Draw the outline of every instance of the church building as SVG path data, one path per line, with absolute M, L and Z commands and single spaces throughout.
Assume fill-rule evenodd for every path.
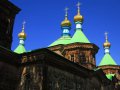
M 98 53 L 99 47 L 95 44 L 89 41 L 87 37 L 84 33 L 84 29 L 82 28 L 82 24 L 84 24 L 84 18 L 81 14 L 80 9 L 80 3 L 77 4 L 77 10 L 76 8 L 77 15 L 76 13 L 74 17 L 75 31 L 73 37 L 70 33 L 71 27 L 71 22 L 69 19 L 68 8 L 65 9 L 65 17 L 61 24 L 62 33 L 60 37 L 55 41 L 51 43 L 48 47 L 34 50 L 30 51 L 27 51 L 25 47 L 25 41 L 27 37 L 25 30 L 25 22 L 23 22 L 22 29 L 20 33 L 18 35 L 19 40 L 19 44 L 18 45 L 14 51 L 11 50 L 12 38 L 13 27 L 16 14 L 17 14 L 22 10 L 13 4 L 8 0 L 0 0 L 0 78 L 1 76 L 0 83 L 0 90 L 120 90 L 120 65 L 117 65 L 117 64 L 110 53 L 110 48 L 111 44 L 108 40 L 108 35 L 109 34 L 105 33 L 105 42 L 103 46 L 105 53 L 99 65 L 97 67 L 96 62 L 96 54 Z

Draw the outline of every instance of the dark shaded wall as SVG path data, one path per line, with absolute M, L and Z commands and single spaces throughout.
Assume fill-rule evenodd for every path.
M 16 14 L 20 11 L 20 9 L 7 0 L 0 0 L 0 45 L 8 49 L 11 49 L 12 39 L 13 27 Z
M 19 55 L 16 54 L 9 50 L 5 49 L 4 48 L 0 46 L 0 90 L 16 90 L 20 80 L 20 76 L 19 65 L 20 58 L 19 60 Z
M 14 90 L 18 89 L 16 88 L 18 84 L 19 79 L 18 74 L 19 76 L 18 69 L 16 67 L 3 62 L 0 62 L 0 90 Z

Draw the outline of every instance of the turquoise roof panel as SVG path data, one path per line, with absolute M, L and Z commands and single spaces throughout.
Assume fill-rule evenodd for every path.
M 24 46 L 25 45 L 19 44 L 18 47 L 13 51 L 19 54 L 26 52 L 26 50 Z
M 69 44 L 71 39 L 71 37 L 69 36 L 63 36 L 61 37 L 50 45 L 48 46 L 53 46 L 61 44 L 65 44 L 63 45 L 68 44 Z
M 99 66 L 106 65 L 118 65 L 116 63 L 109 53 L 106 53 L 100 63 Z
M 82 31 L 83 30 L 80 29 L 76 30 L 76 31 L 73 36 L 71 40 L 71 43 L 79 42 L 82 43 L 90 43 L 90 42 Z

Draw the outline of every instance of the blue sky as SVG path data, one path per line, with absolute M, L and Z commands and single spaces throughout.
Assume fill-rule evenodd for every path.
M 17 46 L 19 42 L 19 40 L 17 37 L 18 33 L 21 32 L 22 24 L 22 23 L 25 19 L 26 23 L 25 31 L 27 34 L 27 38 L 25 42 L 25 46 L 28 51 L 40 48 L 46 47 L 49 45 L 61 36 L 61 31 L 62 33 L 60 26 L 61 21 L 64 19 L 64 8 L 67 7 L 69 8 L 68 15 L 69 13 L 69 20 L 71 21 L 72 25 L 71 34 L 73 35 L 74 33 L 75 25 L 73 21 L 73 17 L 75 16 L 77 12 L 77 8 L 76 5 L 78 1 L 78 0 L 10 0 L 12 2 L 20 8 L 22 9 L 20 13 L 16 16 L 14 27 L 13 38 L 12 50 L 14 50 Z M 110 51 L 111 55 L 117 63 L 118 64 L 120 64 L 120 42 L 119 38 L 120 34 L 120 0 L 79 0 L 82 4 L 81 7 L 81 13 L 84 17 L 83 27 L 83 31 L 92 44 L 93 43 L 94 43 L 100 48 L 98 53 L 96 56 L 96 63 L 99 64 L 104 54 L 103 44 L 105 40 L 104 39 L 104 32 L 108 31 L 109 42 L 111 42 L 111 46 L 112 44 Z

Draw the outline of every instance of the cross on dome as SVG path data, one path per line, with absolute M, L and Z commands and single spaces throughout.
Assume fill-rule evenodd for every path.
M 65 19 L 67 19 L 68 15 L 68 10 L 70 9 L 66 7 L 65 10 Z
M 77 4 L 78 9 L 79 8 L 80 8 L 81 3 L 79 1 Z
M 23 20 L 22 27 L 22 31 L 24 32 L 26 22 L 24 21 Z
M 108 40 L 108 32 L 105 32 L 105 37 L 107 43 Z

